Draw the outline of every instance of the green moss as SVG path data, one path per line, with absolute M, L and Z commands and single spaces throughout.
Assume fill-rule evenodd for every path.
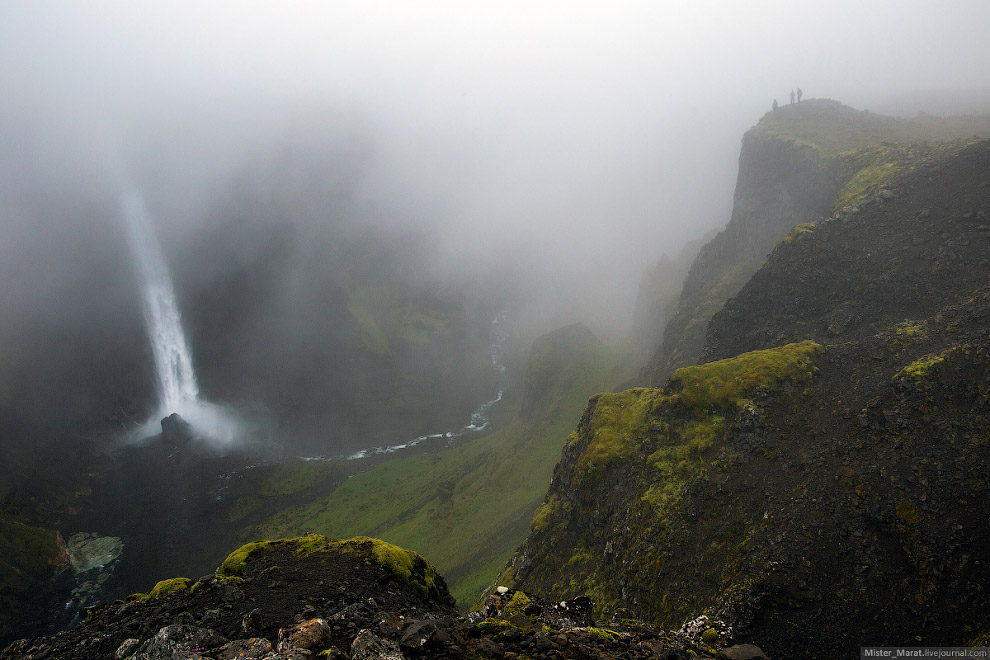
M 290 547 L 298 554 L 302 555 L 326 551 L 337 551 L 354 553 L 375 559 L 379 565 L 398 579 L 424 594 L 439 600 L 442 596 L 436 583 L 438 574 L 432 565 L 419 554 L 380 540 L 367 537 L 357 537 L 346 540 L 330 539 L 320 534 L 310 534 L 296 538 L 251 542 L 230 553 L 217 570 L 217 578 L 229 579 L 246 568 L 253 555 L 280 547 Z
M 834 206 L 834 210 L 853 205 L 865 198 L 868 190 L 894 175 L 899 169 L 897 164 L 892 162 L 884 162 L 880 160 L 860 169 L 849 181 L 838 194 Z M 884 155 L 878 155 L 877 159 L 882 159 Z
M 354 544 L 370 542 L 374 552 L 382 566 L 391 572 L 395 577 L 412 586 L 424 594 L 439 598 L 440 593 L 436 585 L 437 573 L 433 566 L 424 558 L 417 553 L 380 540 L 366 537 L 358 537 L 346 542 Z
M 507 621 L 518 614 L 525 614 L 524 609 L 531 603 L 531 599 L 523 591 L 516 591 L 510 600 L 505 606 L 503 610 L 503 616 Z
M 916 507 L 913 502 L 905 498 L 900 500 L 895 507 L 896 516 L 903 522 L 911 525 L 919 523 L 921 519 Z
M 487 618 L 475 625 L 482 632 L 496 636 L 505 632 L 512 627 L 510 623 L 504 619 L 492 618 Z
M 778 241 L 775 247 L 788 244 L 801 234 L 810 234 L 814 233 L 816 227 L 816 223 L 803 223 L 796 226 L 789 235 Z
M 590 633 L 593 638 L 600 641 L 616 641 L 622 638 L 621 634 L 615 631 L 605 628 L 591 627 L 587 627 L 583 630 Z
M 175 593 L 189 590 L 193 580 L 188 578 L 181 577 L 164 580 L 159 582 L 154 586 L 149 594 L 149 598 L 158 598 Z
M 913 323 L 909 321 L 906 321 L 896 326 L 895 331 L 896 334 L 901 337 L 915 337 L 924 333 L 924 323 Z
M 663 399 L 662 390 L 651 388 L 635 388 L 618 393 L 601 393 L 592 399 L 591 440 L 578 461 L 580 469 L 587 469 L 591 466 L 601 467 L 615 461 L 624 459 L 632 455 L 647 432 L 650 416 L 658 402 Z
M 918 359 L 901 369 L 894 377 L 896 379 L 906 378 L 916 380 L 921 380 L 926 378 L 934 367 L 944 362 L 944 355 L 928 354 Z
M 217 576 L 230 576 L 240 572 L 247 566 L 248 559 L 252 553 L 259 549 L 269 547 L 273 542 L 271 541 L 255 541 L 243 545 L 228 555 L 222 563 L 217 572 Z
M 560 507 L 560 499 L 555 495 L 551 495 L 544 503 L 539 506 L 533 516 L 530 526 L 531 532 L 535 534 L 544 531 L 546 528 L 548 518 Z
M 705 644 L 710 646 L 717 642 L 719 638 L 719 633 L 713 628 L 707 628 L 702 634 L 702 640 Z
M 681 387 L 676 399 L 682 404 L 690 408 L 704 411 L 728 407 L 739 407 L 745 404 L 745 397 L 758 389 L 771 387 L 781 382 L 800 383 L 809 380 L 817 370 L 813 362 L 815 356 L 824 353 L 824 348 L 811 340 L 770 349 L 749 352 L 738 356 L 701 365 L 678 369 L 671 378 L 672 385 Z

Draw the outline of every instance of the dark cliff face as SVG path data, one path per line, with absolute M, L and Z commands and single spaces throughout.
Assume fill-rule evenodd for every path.
M 986 285 L 990 266 L 990 209 L 987 200 L 990 177 L 990 150 L 985 142 L 949 150 L 946 156 L 934 161 L 916 153 L 906 174 L 893 177 L 856 205 L 788 237 L 773 258 L 710 320 L 702 359 L 706 361 L 803 339 L 834 343 L 865 338 L 893 324 L 931 316 L 959 295 L 965 295 Z
M 777 247 L 763 268 L 710 324 L 704 356 L 725 359 L 676 371 L 665 387 L 595 397 L 566 447 L 552 486 L 513 565 L 517 587 L 565 595 L 588 592 L 605 606 L 622 604 L 657 624 L 671 626 L 705 613 L 735 641 L 754 640 L 773 657 L 838 657 L 862 645 L 901 644 L 907 639 L 938 646 L 974 642 L 990 625 L 985 585 L 990 575 L 990 548 L 984 523 L 990 511 L 990 483 L 986 470 L 990 433 L 990 292 L 987 288 L 990 197 L 990 141 L 960 149 L 941 149 L 867 193 L 833 220 L 800 229 Z
M 814 147 L 754 130 L 748 132 L 743 139 L 732 216 L 726 228 L 702 248 L 690 269 L 676 311 L 665 329 L 661 345 L 641 374 L 640 381 L 654 385 L 662 384 L 675 369 L 696 362 L 704 343 L 704 332 L 707 322 L 726 300 L 734 296 L 761 265 L 777 240 L 788 234 L 798 224 L 811 222 L 829 213 L 836 195 L 852 173 L 850 159 L 843 157 L 826 158 Z

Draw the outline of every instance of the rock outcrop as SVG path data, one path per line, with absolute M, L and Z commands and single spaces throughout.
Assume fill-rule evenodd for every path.
M 546 500 L 533 519 L 531 535 L 504 576 L 521 589 L 563 594 L 589 593 L 602 608 L 627 607 L 651 623 L 669 628 L 701 613 L 727 642 L 757 642 L 772 657 L 832 657 L 854 653 L 859 646 L 913 643 L 953 646 L 979 642 L 988 627 L 990 547 L 983 522 L 990 513 L 990 484 L 986 470 L 990 432 L 990 231 L 990 140 L 899 150 L 897 166 L 872 185 L 838 194 L 846 203 L 819 223 L 800 227 L 777 245 L 767 262 L 710 323 L 700 355 L 716 361 L 676 370 L 665 386 L 594 397 L 564 452 Z
M 482 612 L 460 617 L 454 609 L 443 580 L 420 555 L 365 536 L 343 542 L 312 534 L 300 538 L 247 544 L 227 557 L 216 573 L 196 582 L 180 577 L 160 582 L 147 594 L 135 594 L 126 599 L 91 610 L 85 625 L 49 638 L 19 640 L 0 653 L 2 659 L 143 660 L 298 660 L 315 657 L 358 660 L 400 660 L 419 658 L 568 658 L 588 660 L 604 657 L 686 659 L 690 657 L 712 658 L 722 648 L 716 635 L 699 630 L 663 632 L 617 613 L 604 627 L 594 624 L 591 600 L 585 597 L 554 603 L 504 586 L 491 595 Z

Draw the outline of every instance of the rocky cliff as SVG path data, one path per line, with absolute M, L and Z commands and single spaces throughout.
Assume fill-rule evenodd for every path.
M 757 639 L 772 657 L 846 657 L 862 645 L 903 644 L 958 645 L 985 641 L 989 552 L 984 524 L 990 508 L 986 463 L 990 444 L 990 302 L 988 250 L 990 246 L 990 140 L 960 143 L 876 145 L 859 149 L 871 162 L 839 188 L 835 172 L 823 170 L 824 182 L 812 183 L 812 154 L 802 146 L 759 147 L 770 162 L 763 189 L 779 191 L 766 200 L 777 219 L 790 184 L 772 182 L 803 152 L 810 162 L 793 175 L 809 177 L 805 211 L 828 210 L 816 223 L 799 226 L 776 245 L 766 263 L 698 334 L 698 353 L 713 362 L 677 369 L 664 386 L 594 397 L 564 452 L 546 500 L 533 519 L 531 534 L 506 574 L 518 587 L 562 594 L 590 593 L 601 605 L 625 605 L 653 623 L 670 626 L 704 613 L 732 640 Z M 750 133 L 739 181 L 758 180 L 745 163 L 760 140 Z M 733 221 L 743 232 L 749 197 L 738 192 Z M 696 265 L 684 289 L 687 296 L 704 265 Z M 698 258 L 702 261 L 722 244 L 722 234 Z
M 929 149 L 936 142 L 990 134 L 987 118 L 892 118 L 855 110 L 832 100 L 814 99 L 767 114 L 743 137 L 732 215 L 724 230 L 704 246 L 690 268 L 676 308 L 666 326 L 660 346 L 640 374 L 640 384 L 662 385 L 676 368 L 693 364 L 701 356 L 708 322 L 729 298 L 733 298 L 765 261 L 776 242 L 787 236 L 798 225 L 814 222 L 851 203 L 869 187 L 902 168 L 911 167 L 917 150 Z
M 689 657 L 711 658 L 720 645 L 717 635 L 707 630 L 663 632 L 618 613 L 606 627 L 594 624 L 591 601 L 585 597 L 553 603 L 507 587 L 492 595 L 481 612 L 462 617 L 457 615 L 443 580 L 421 555 L 366 536 L 343 541 L 309 534 L 298 538 L 249 543 L 230 554 L 215 572 L 196 581 L 178 577 L 158 582 L 150 591 L 90 610 L 85 625 L 53 637 L 17 640 L 0 654 L 4 660 L 158 660 L 301 660 L 314 657 L 359 660 L 514 658 L 591 660 L 604 657 L 685 659 Z M 759 660 L 765 656 L 753 646 L 723 651 L 719 658 Z

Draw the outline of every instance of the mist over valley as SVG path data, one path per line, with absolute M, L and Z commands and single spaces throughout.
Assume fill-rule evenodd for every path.
M 888 396 L 887 363 L 854 367 L 884 332 L 902 338 L 882 359 L 923 361 L 921 341 L 940 360 L 963 360 L 942 320 L 980 346 L 980 249 L 986 217 L 980 178 L 990 105 L 984 70 L 990 7 L 978 2 L 920 3 L 612 3 L 468 4 L 436 1 L 406 6 L 388 2 L 255 4 L 11 2 L 0 9 L 0 418 L 0 608 L 0 643 L 77 625 L 96 604 L 149 590 L 157 578 L 208 573 L 230 549 L 256 539 L 373 536 L 421 553 L 443 573 L 460 608 L 482 607 L 495 584 L 596 599 L 596 607 L 633 608 L 652 625 L 677 626 L 691 613 L 727 614 L 683 582 L 679 558 L 648 569 L 668 576 L 671 605 L 651 601 L 653 587 L 629 587 L 643 547 L 679 542 L 660 536 L 702 509 L 710 483 L 741 487 L 718 470 L 751 460 L 738 434 L 797 434 L 795 387 L 837 397 L 834 379 L 857 373 L 877 394 L 856 411 Z M 772 375 L 741 376 L 698 408 L 686 374 L 737 358 Z M 955 400 L 981 366 L 944 385 L 970 440 L 984 435 L 981 393 Z M 875 523 L 908 548 L 906 495 Z M 764 527 L 737 525 L 710 543 L 723 549 Z M 781 359 L 801 373 L 748 355 L 803 343 Z M 791 638 L 755 625 L 779 649 L 796 649 Z M 833 262 L 802 252 L 812 233 Z M 702 563 L 711 572 L 729 560 L 711 550 Z M 748 521 L 760 498 L 727 513 Z M 913 220 L 893 223 L 884 213 L 901 205 Z M 719 628 L 720 645 L 746 636 Z M 841 377 L 822 362 L 843 355 Z M 924 221 L 946 217 L 940 234 Z

